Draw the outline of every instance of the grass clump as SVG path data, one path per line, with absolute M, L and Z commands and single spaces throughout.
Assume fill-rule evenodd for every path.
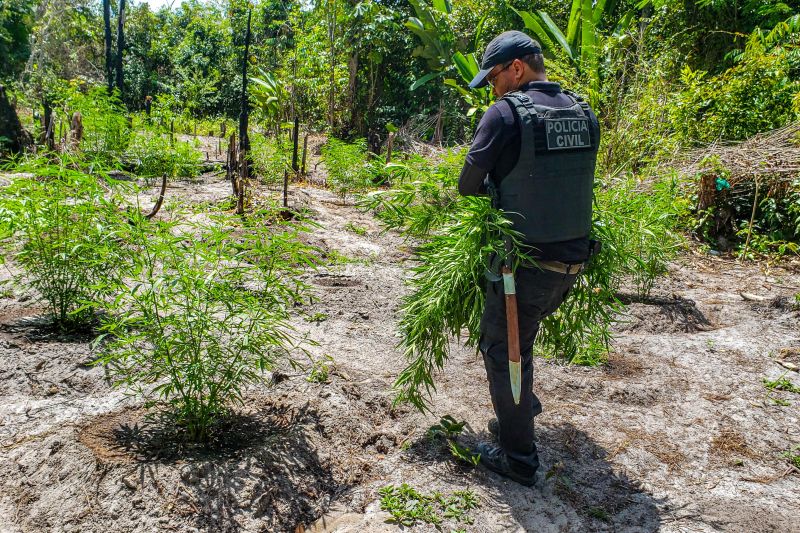
M 103 288 L 120 279 L 128 264 L 128 256 L 121 238 L 127 222 L 117 198 L 106 191 L 115 184 L 103 176 L 87 174 L 77 169 L 65 158 L 54 163 L 43 159 L 29 161 L 19 166 L 17 171 L 33 171 L 36 176 L 16 178 L 3 192 L 0 202 L 0 246 L 21 270 L 12 280 L 20 291 L 33 293 L 33 297 L 45 302 L 56 323 L 64 330 L 83 327 L 93 320 L 95 311 L 106 292 Z
M 102 322 L 97 363 L 105 365 L 116 386 L 124 385 L 153 404 L 165 406 L 188 440 L 197 442 L 206 440 L 213 425 L 234 406 L 242 404 L 244 388 L 249 384 L 266 382 L 264 372 L 285 361 L 294 364 L 290 351 L 298 345 L 288 320 L 290 307 L 301 299 L 306 287 L 296 279 L 301 266 L 314 263 L 312 250 L 298 241 L 297 234 L 302 229 L 294 226 L 237 234 L 235 228 L 215 226 L 202 228 L 183 223 L 180 227 L 175 223 L 147 224 L 137 220 L 131 227 L 129 239 L 136 247 L 134 267 L 127 284 L 116 286 L 117 295 Z
M 391 521 L 401 526 L 410 527 L 422 523 L 432 525 L 439 529 L 444 520 L 450 520 L 457 523 L 472 524 L 474 520 L 470 515 L 470 511 L 479 507 L 479 502 L 475 493 L 469 490 L 457 491 L 447 496 L 437 492 L 430 494 L 425 494 L 404 483 L 399 486 L 389 485 L 379 490 L 381 498 L 381 509 L 390 513 L 392 517 Z
M 797 469 L 800 469 L 800 446 L 796 446 L 791 449 L 782 453 L 783 457 L 787 459 L 788 463 Z
M 800 386 L 795 385 L 784 375 L 774 380 L 770 380 L 766 378 L 763 379 L 763 383 L 766 388 L 771 391 L 779 390 L 797 394 L 800 394 Z

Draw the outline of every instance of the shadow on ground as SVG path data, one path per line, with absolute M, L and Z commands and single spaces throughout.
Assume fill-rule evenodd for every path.
M 442 463 L 446 465 L 446 480 L 457 485 L 483 485 L 494 500 L 500 504 L 496 510 L 506 506 L 515 524 L 497 527 L 511 531 L 541 532 L 546 531 L 622 531 L 642 533 L 657 532 L 660 525 L 659 507 L 663 504 L 656 500 L 634 480 L 617 471 L 609 461 L 607 451 L 591 439 L 588 434 L 568 422 L 555 427 L 537 426 L 537 440 L 542 466 L 535 487 L 527 488 L 479 467 L 475 469 L 457 461 L 450 454 L 445 443 L 423 436 L 412 444 L 407 451 L 409 460 L 427 464 Z M 477 433 L 468 427 L 458 440 L 461 444 L 473 449 L 479 441 L 494 439 L 486 431 Z
M 226 532 L 240 530 L 255 520 L 262 531 L 293 531 L 298 524 L 312 522 L 324 512 L 333 498 L 349 488 L 335 479 L 329 467 L 321 461 L 309 439 L 309 432 L 319 427 L 319 414 L 307 407 L 295 408 L 281 404 L 265 406 L 253 414 L 232 416 L 213 429 L 208 443 L 202 446 L 191 444 L 167 417 L 134 417 L 129 421 L 117 420 L 115 424 L 102 424 L 107 430 L 98 429 L 92 432 L 97 439 L 102 434 L 108 435 L 106 445 L 116 454 L 117 464 L 124 455 L 133 468 L 128 482 L 138 487 L 157 486 L 171 515 L 183 516 L 201 530 Z

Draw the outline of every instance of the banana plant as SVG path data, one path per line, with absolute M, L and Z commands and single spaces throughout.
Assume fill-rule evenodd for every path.
M 612 12 L 616 4 L 616 0 L 573 0 L 565 34 L 544 10 L 539 10 L 534 13 L 509 7 L 520 16 L 526 28 L 531 31 L 547 51 L 554 53 L 560 50 L 580 75 L 587 77 L 592 91 L 596 94 L 599 88 L 599 71 L 598 50 L 602 37 L 599 27 L 604 15 Z M 633 18 L 633 11 L 625 14 L 616 26 L 616 32 L 626 31 Z M 653 0 L 642 0 L 636 5 L 636 9 L 642 9 Z
M 493 101 L 491 89 L 487 87 L 469 90 L 464 88 L 454 79 L 448 78 L 444 80 L 445 84 L 456 89 L 464 99 L 468 106 L 467 116 L 474 122 L 476 117 L 484 113 Z M 469 83 L 474 77 L 480 69 L 479 65 L 474 53 L 465 55 L 460 52 L 455 52 L 451 58 L 452 62 L 464 82 Z
M 248 78 L 252 84 L 250 88 L 250 94 L 254 99 L 264 118 L 274 126 L 280 125 L 282 110 L 287 95 L 285 91 L 272 74 L 259 67 L 258 69 L 259 76 Z
M 420 40 L 421 44 L 414 49 L 412 55 L 425 59 L 431 72 L 416 81 L 412 86 L 412 90 L 434 79 L 443 76 L 446 70 L 451 64 L 455 39 L 454 33 L 442 15 L 449 15 L 452 11 L 452 5 L 449 0 L 433 0 L 432 5 L 428 5 L 424 0 L 409 0 L 417 16 L 408 18 L 405 24 Z

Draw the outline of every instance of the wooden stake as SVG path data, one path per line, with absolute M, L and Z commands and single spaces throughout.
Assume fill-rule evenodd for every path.
M 309 135 L 307 133 L 304 137 L 303 149 L 302 156 L 301 172 L 304 176 L 306 173 L 306 166 L 307 148 Z

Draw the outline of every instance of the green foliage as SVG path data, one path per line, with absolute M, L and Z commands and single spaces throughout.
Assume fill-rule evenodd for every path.
M 322 148 L 322 156 L 328 175 L 328 185 L 342 195 L 357 193 L 373 187 L 385 180 L 383 173 L 383 162 L 377 158 L 369 161 L 365 143 L 361 140 L 354 143 L 347 143 L 330 136 Z
M 197 148 L 197 143 L 174 140 L 171 144 L 168 134 L 162 133 L 156 128 L 146 128 L 133 133 L 127 151 L 127 156 L 135 163 L 137 175 L 146 178 L 150 178 L 163 175 L 170 177 L 194 178 L 199 175 L 202 161 L 202 154 Z
M 402 300 L 399 345 L 408 361 L 395 382 L 397 401 L 406 401 L 425 411 L 427 398 L 435 389 L 434 374 L 445 367 L 451 337 L 461 338 L 466 329 L 466 346 L 477 347 L 480 320 L 484 305 L 485 271 L 489 255 L 493 253 L 503 256 L 505 236 L 518 244 L 518 237 L 502 214 L 490 206 L 487 198 L 460 197 L 455 194 L 459 154 L 450 154 L 443 163 L 432 168 L 416 167 L 390 190 L 369 193 L 362 200 L 362 207 L 375 210 L 386 226 L 423 241 L 415 250 L 409 292 Z M 631 282 L 641 294 L 647 294 L 657 276 L 664 272 L 666 262 L 677 250 L 681 239 L 671 230 L 688 209 L 687 202 L 678 195 L 677 182 L 655 183 L 649 191 L 631 179 L 614 181 L 612 186 L 596 189 L 594 237 L 603 241 L 603 252 L 594 259 L 558 313 L 543 321 L 536 350 L 576 363 L 596 364 L 605 358 L 611 333 L 609 328 L 620 305 L 615 295 L 625 281 Z M 517 250 L 517 261 L 530 260 Z
M 780 127 L 800 116 L 795 98 L 800 89 L 800 80 L 795 73 L 800 63 L 800 57 L 796 52 L 780 47 L 768 51 L 761 47 L 754 47 L 743 54 L 736 65 L 718 75 L 710 76 L 705 71 L 695 71 L 685 66 L 681 73 L 681 82 L 684 87 L 674 98 L 674 102 L 670 106 L 672 126 L 681 138 L 688 143 L 707 143 L 719 140 L 742 140 L 755 134 Z
M 116 92 L 114 96 L 108 96 L 106 87 L 75 82 L 70 82 L 57 92 L 57 102 L 63 102 L 62 120 L 68 122 L 74 112 L 81 112 L 84 131 L 80 150 L 90 158 L 111 166 L 118 164 L 128 146 L 131 132 L 129 120 Z
M 10 78 L 18 73 L 22 69 L 30 54 L 30 43 L 29 39 L 33 24 L 33 10 L 35 3 L 31 0 L 4 0 L 0 7 L 0 57 L 4 58 L 0 66 L 0 80 Z
M 102 321 L 103 341 L 97 362 L 104 364 L 117 386 L 123 385 L 154 403 L 166 405 L 178 426 L 184 429 L 189 440 L 198 441 L 206 440 L 214 423 L 232 407 L 243 403 L 243 391 L 248 384 L 265 382 L 264 371 L 271 370 L 284 359 L 293 360 L 289 351 L 296 346 L 289 320 L 289 308 L 301 298 L 306 288 L 296 277 L 303 266 L 314 264 L 312 250 L 298 240 L 299 227 L 289 225 L 270 230 L 253 228 L 243 235 L 234 228 L 221 226 L 223 219 L 202 227 L 185 222 L 150 224 L 140 220 L 131 226 L 129 240 L 135 248 L 133 270 L 126 282 L 115 286 L 116 296 Z
M 766 388 L 771 391 L 779 390 L 793 393 L 800 394 L 800 386 L 795 385 L 784 375 L 774 380 L 770 380 L 766 378 L 763 379 L 763 383 Z
M 253 170 L 256 176 L 263 182 L 269 184 L 278 184 L 283 182 L 284 172 L 291 172 L 292 146 L 287 142 L 281 141 L 282 137 L 268 137 L 264 135 L 253 135 L 251 138 L 251 149 L 250 153 L 253 163 Z
M 330 374 L 332 368 L 335 364 L 334 358 L 325 353 L 322 357 L 313 362 L 309 374 L 306 379 L 308 382 L 319 383 L 328 383 Z
M 789 450 L 785 451 L 782 455 L 786 458 L 790 465 L 797 469 L 800 469 L 800 453 L 796 453 L 800 451 L 800 446 L 794 446 Z
M 3 192 L 0 202 L 0 246 L 22 270 L 13 280 L 21 290 L 33 289 L 35 297 L 45 301 L 55 321 L 62 329 L 84 326 L 94 318 L 94 312 L 104 294 L 103 285 L 118 280 L 123 273 L 128 261 L 127 253 L 120 241 L 126 222 L 116 198 L 109 199 L 102 184 L 113 185 L 103 175 L 89 175 L 72 168 L 72 162 L 67 159 L 54 164 L 41 159 L 23 163 L 16 171 L 35 171 L 35 178 L 16 178 Z
M 467 422 L 459 422 L 450 415 L 446 415 L 440 418 L 440 422 L 432 426 L 427 430 L 426 435 L 429 439 L 433 440 L 438 438 L 451 439 L 456 437 L 462 433 Z
M 505 255 L 504 237 L 518 242 L 518 236 L 500 212 L 492 208 L 486 198 L 460 197 L 446 219 L 415 251 L 416 266 L 412 267 L 413 276 L 408 282 L 411 292 L 402 299 L 402 316 L 399 326 L 401 337 L 400 346 L 409 364 L 401 372 L 394 385 L 398 396 L 396 401 L 408 401 L 421 410 L 426 409 L 426 397 L 435 390 L 434 374 L 443 368 L 449 354 L 450 337 L 461 337 L 463 328 L 467 330 L 466 345 L 475 347 L 479 339 L 479 327 L 484 301 L 484 272 L 489 254 Z M 517 259 L 523 259 L 524 255 L 518 254 Z
M 616 295 L 624 282 L 631 282 L 641 297 L 648 294 L 656 278 L 666 271 L 666 264 L 677 252 L 681 239 L 672 229 L 687 211 L 688 206 L 678 195 L 677 184 L 673 182 L 656 183 L 650 193 L 638 189 L 635 180 L 615 182 L 611 187 L 595 189 L 593 237 L 602 242 L 602 252 L 592 259 L 557 312 L 543 321 L 537 339 L 536 351 L 580 364 L 598 364 L 604 360 L 611 337 L 610 326 L 621 307 Z
M 411 527 L 420 523 L 433 525 L 439 530 L 443 520 L 451 520 L 460 523 L 471 524 L 475 520 L 469 515 L 470 511 L 479 507 L 479 501 L 474 492 L 467 490 L 454 492 L 449 497 L 437 492 L 427 495 L 404 483 L 399 486 L 389 485 L 380 489 L 379 493 L 381 497 L 381 509 L 388 512 L 392 515 L 392 521 L 401 526 Z
M 428 429 L 425 436 L 430 440 L 435 441 L 440 440 L 444 442 L 451 455 L 459 461 L 463 463 L 474 467 L 478 465 L 480 458 L 480 454 L 473 453 L 471 449 L 461 445 L 457 442 L 456 438 L 463 432 L 466 422 L 459 422 L 449 415 L 444 415 L 439 422 Z
M 345 230 L 349 231 L 357 235 L 362 236 L 366 236 L 368 228 L 364 226 L 357 225 L 352 222 L 347 222 L 345 225 Z

